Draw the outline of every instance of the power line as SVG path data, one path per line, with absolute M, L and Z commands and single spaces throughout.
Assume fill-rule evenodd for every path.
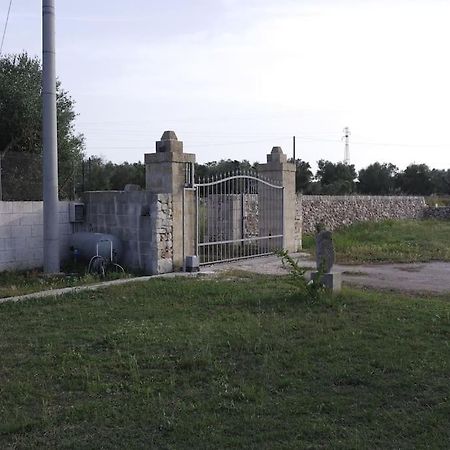
M 236 146 L 245 144 L 264 143 L 271 143 L 274 141 L 265 139 L 263 140 L 241 141 L 225 142 L 203 143 L 194 143 L 196 142 L 189 143 L 189 146 L 193 148 L 212 147 L 232 146 Z M 96 149 L 100 150 L 104 149 L 123 150 L 129 149 L 136 150 L 151 150 L 151 145 L 141 145 L 117 146 L 99 145 L 101 146 L 91 145 L 86 145 L 90 149 Z M 290 138 L 278 139 L 281 140 L 286 140 Z
M 4 42 L 8 25 L 10 14 L 12 3 L 13 0 L 10 0 L 7 14 L 5 22 L 5 24 L 3 32 L 2 39 L 0 47 L 0 55 L 2 54 Z

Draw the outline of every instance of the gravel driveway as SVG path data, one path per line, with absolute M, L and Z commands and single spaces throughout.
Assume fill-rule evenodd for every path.
M 344 284 L 370 287 L 379 289 L 396 290 L 408 292 L 439 293 L 450 293 L 450 262 L 430 262 L 429 263 L 395 264 L 349 265 L 334 265 L 334 271 L 342 272 Z M 201 268 L 206 271 L 221 272 L 231 270 L 241 270 L 255 273 L 281 275 L 289 272 L 283 266 L 279 257 L 274 256 L 261 257 L 225 263 L 219 263 Z M 315 268 L 315 263 L 310 258 L 308 254 L 301 253 L 291 255 L 299 260 L 299 266 Z

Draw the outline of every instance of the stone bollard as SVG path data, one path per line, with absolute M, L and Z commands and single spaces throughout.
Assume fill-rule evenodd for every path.
M 323 230 L 316 235 L 316 265 L 317 271 L 312 272 L 311 279 L 316 279 L 320 274 L 321 276 L 320 281 L 326 288 L 331 290 L 335 293 L 340 292 L 342 285 L 342 274 L 339 272 L 331 272 L 335 261 L 335 255 L 332 235 L 331 231 Z

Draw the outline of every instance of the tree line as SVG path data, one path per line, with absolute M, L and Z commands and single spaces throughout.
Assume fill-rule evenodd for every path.
M 40 60 L 23 53 L 0 57 L 0 200 L 40 200 L 42 196 L 41 85 L 42 73 Z M 322 160 L 318 161 L 318 169 L 314 174 L 308 161 L 296 159 L 296 190 L 305 194 L 343 195 L 355 193 L 377 195 L 405 194 L 412 195 L 450 194 L 450 169 L 432 169 L 424 164 L 412 164 L 400 171 L 394 164 L 375 162 L 357 172 L 353 165 Z M 145 188 L 145 167 L 141 162 L 116 164 L 96 156 L 86 158 L 84 136 L 75 131 L 75 102 L 57 81 L 58 154 L 59 174 L 59 198 L 64 199 L 76 199 L 85 190 L 122 190 L 126 184 L 136 184 Z M 258 163 L 227 159 L 195 165 L 196 179 L 206 178 L 236 171 L 257 171 Z
M 318 161 L 318 168 L 315 174 L 311 171 L 311 167 L 308 162 L 297 160 L 296 189 L 306 194 L 340 195 L 358 193 L 372 195 L 450 195 L 450 169 L 432 169 L 428 165 L 414 163 L 401 170 L 393 164 L 375 162 L 357 172 L 354 165 L 348 165 L 341 162 L 335 163 L 324 160 Z
M 319 160 L 317 171 L 313 173 L 310 163 L 300 159 L 295 160 L 296 168 L 296 191 L 306 194 L 315 195 L 343 195 L 354 194 L 377 195 L 423 195 L 427 196 L 433 194 L 450 195 L 450 169 L 431 169 L 425 164 L 411 164 L 402 171 L 393 164 L 375 162 L 357 172 L 354 165 L 341 162 L 334 163 L 327 160 Z M 196 174 L 206 178 L 235 170 L 247 171 L 252 170 L 257 171 L 258 163 L 251 164 L 246 160 L 241 162 L 229 159 L 196 165 Z

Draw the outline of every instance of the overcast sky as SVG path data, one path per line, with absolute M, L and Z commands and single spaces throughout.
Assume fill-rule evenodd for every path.
M 287 154 L 292 152 L 292 136 L 297 135 L 297 156 L 312 163 L 324 158 L 336 162 L 344 158 L 344 146 L 341 140 L 343 127 L 349 126 L 352 132 L 350 152 L 351 162 L 360 168 L 376 161 L 393 163 L 402 168 L 412 162 L 424 162 L 433 167 L 450 168 L 450 60 L 448 53 L 450 38 L 450 0 L 296 0 L 136 0 L 127 2 L 111 0 L 57 1 L 57 71 L 64 87 L 76 101 L 79 131 L 85 134 L 87 155 L 100 155 L 115 162 L 143 160 L 143 153 L 154 151 L 154 143 L 166 129 L 173 129 L 185 143 L 185 151 L 196 153 L 199 162 L 229 158 L 262 161 L 274 145 L 281 145 Z M 33 55 L 41 55 L 41 1 L 14 0 L 3 53 L 26 51 Z M 0 19 L 3 25 L 9 0 L 0 0 Z

